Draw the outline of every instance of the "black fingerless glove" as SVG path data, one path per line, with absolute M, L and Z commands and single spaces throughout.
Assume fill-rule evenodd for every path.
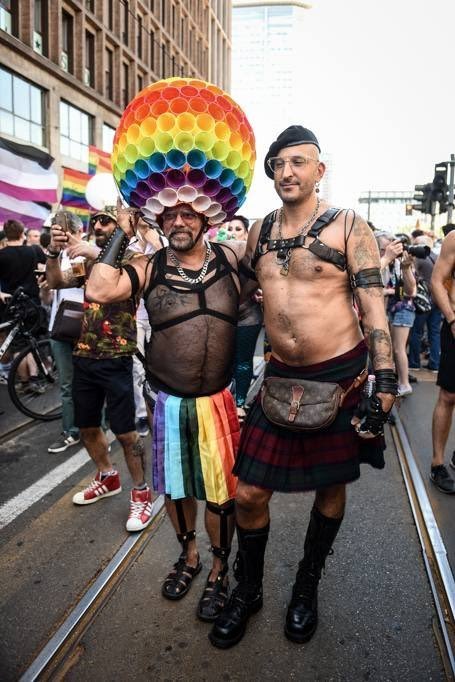
M 362 433 L 369 432 L 375 436 L 383 435 L 383 428 L 388 418 L 388 413 L 383 410 L 380 399 L 375 395 L 368 398 L 363 397 L 355 414 L 362 420 L 358 428 L 358 433 Z

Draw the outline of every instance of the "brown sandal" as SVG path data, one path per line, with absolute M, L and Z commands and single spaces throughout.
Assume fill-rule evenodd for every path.
M 169 573 L 164 582 L 162 588 L 162 595 L 166 598 L 172 600 L 178 600 L 184 597 L 190 589 L 193 579 L 203 568 L 198 556 L 198 561 L 196 567 L 190 566 L 186 563 L 186 553 L 182 553 L 174 566 L 173 570 Z

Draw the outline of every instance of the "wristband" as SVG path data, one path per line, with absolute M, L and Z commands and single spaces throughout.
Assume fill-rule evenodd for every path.
M 117 226 L 112 233 L 109 239 L 98 256 L 95 262 L 109 265 L 120 270 L 124 254 L 129 243 L 129 239 L 123 230 Z
M 55 252 L 48 249 L 46 254 L 46 258 L 52 259 L 56 259 L 59 258 L 60 254 L 60 252 Z
M 394 370 L 390 369 L 379 369 L 375 371 L 375 393 L 386 393 L 391 394 L 395 396 L 398 394 L 398 385 L 397 376 Z

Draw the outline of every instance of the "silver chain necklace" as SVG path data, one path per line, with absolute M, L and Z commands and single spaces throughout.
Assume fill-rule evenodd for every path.
M 200 274 L 195 278 L 191 278 L 186 274 L 181 266 L 180 262 L 173 251 L 169 248 L 169 253 L 171 261 L 173 262 L 181 278 L 186 282 L 192 284 L 197 284 L 203 281 L 207 272 L 209 262 L 212 249 L 210 242 L 206 242 L 206 255 L 204 261 Z
M 292 248 L 286 249 L 278 249 L 276 256 L 276 262 L 280 267 L 280 275 L 287 276 L 289 272 L 290 263 L 292 252 Z M 320 199 L 317 197 L 316 207 L 309 218 L 301 228 L 296 237 L 306 235 L 306 231 L 313 223 L 316 217 L 320 207 Z M 278 239 L 281 240 L 283 239 L 282 233 L 283 209 L 280 209 L 278 223 Z

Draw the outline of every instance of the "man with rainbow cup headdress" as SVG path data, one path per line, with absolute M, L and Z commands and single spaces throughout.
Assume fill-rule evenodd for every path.
M 197 499 L 206 501 L 205 522 L 213 555 L 213 564 L 196 613 L 203 621 L 213 621 L 226 602 L 228 590 L 228 560 L 234 528 L 234 502 L 236 479 L 232 473 L 239 437 L 239 428 L 235 402 L 228 388 L 232 377 L 240 285 L 236 250 L 228 245 L 208 242 L 204 236 L 210 225 L 217 225 L 232 217 L 244 200 L 251 181 L 255 158 L 254 136 L 247 119 L 236 103 L 222 90 L 198 79 L 172 78 L 148 86 L 137 95 L 124 112 L 114 139 L 113 172 L 123 198 L 130 208 L 117 207 L 117 227 L 94 267 L 87 288 L 87 297 L 100 302 L 121 301 L 142 291 L 153 332 L 145 353 L 147 382 L 156 396 L 153 430 L 153 488 L 166 496 L 166 507 L 183 551 L 162 586 L 162 596 L 175 601 L 186 595 L 201 567 L 195 534 Z M 159 223 L 170 245 L 150 257 L 140 257 L 122 267 L 122 256 L 134 231 L 138 213 Z

